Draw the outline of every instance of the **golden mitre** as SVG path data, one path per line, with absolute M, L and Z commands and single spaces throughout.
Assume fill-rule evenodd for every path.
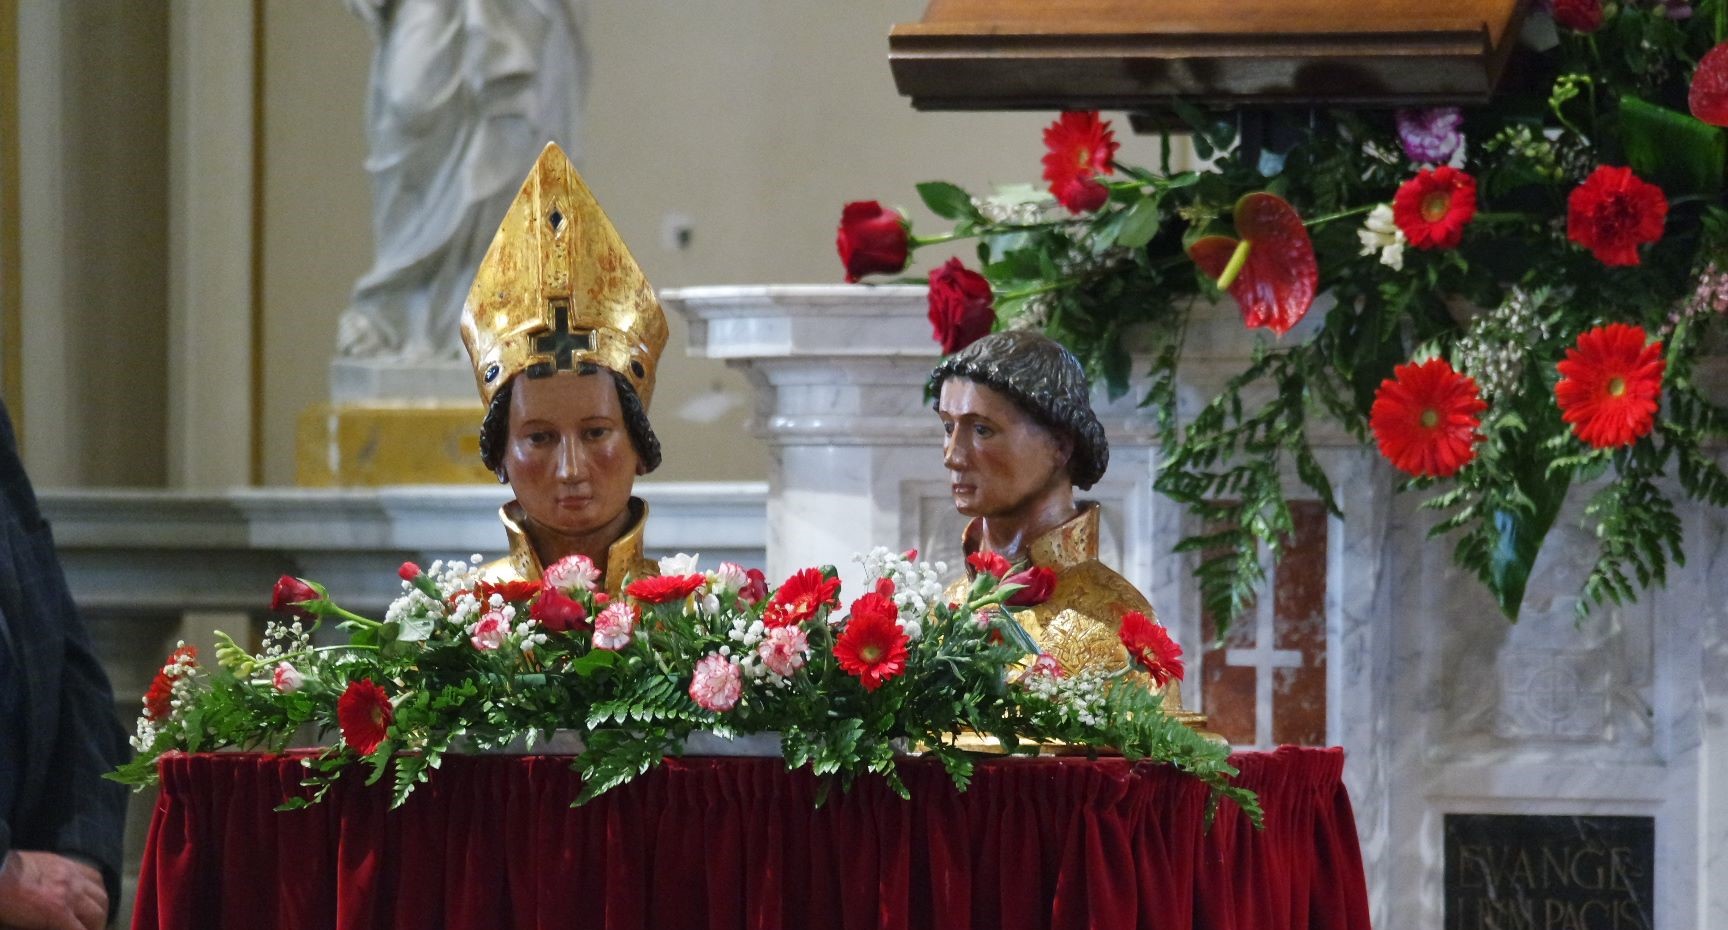
M 647 409 L 652 397 L 657 361 L 669 335 L 664 312 L 649 282 L 564 152 L 554 143 L 548 143 L 510 206 L 476 274 L 461 316 L 461 335 L 472 361 L 481 398 L 489 407 L 499 388 L 529 368 L 570 369 L 589 361 L 626 377 Z

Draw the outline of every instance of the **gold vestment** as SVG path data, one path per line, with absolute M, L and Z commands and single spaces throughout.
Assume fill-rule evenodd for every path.
M 1122 615 L 1135 610 L 1156 622 L 1155 611 L 1143 595 L 1122 576 L 1098 560 L 1100 509 L 1096 502 L 1080 502 L 1077 516 L 1033 540 L 1029 549 L 1030 563 L 1056 572 L 1056 584 L 1049 598 L 1036 606 L 1007 609 L 1045 653 L 1052 655 L 1069 674 L 1086 669 L 1117 670 L 1131 663 L 1117 633 Z M 1161 688 L 1150 686 L 1164 696 L 1165 708 L 1171 715 L 1194 729 L 1204 729 L 1205 716 L 1183 709 L 1179 681 L 1173 679 Z M 983 524 L 976 518 L 969 523 L 963 535 L 963 548 L 968 557 L 979 550 Z M 968 566 L 968 580 L 959 582 L 949 590 L 949 600 L 962 598 L 973 572 Z
M 608 549 L 603 591 L 615 599 L 629 581 L 638 578 L 658 575 L 658 564 L 643 555 L 643 533 L 648 515 L 647 503 L 632 496 L 628 505 L 633 518 L 628 528 Z M 525 516 L 519 502 L 511 501 L 500 508 L 499 514 L 509 540 L 510 554 L 483 567 L 483 577 L 490 581 L 521 580 L 540 580 L 544 568 L 525 527 Z

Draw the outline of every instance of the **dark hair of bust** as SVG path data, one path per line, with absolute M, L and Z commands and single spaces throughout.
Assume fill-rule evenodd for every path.
M 1103 475 L 1108 465 L 1109 448 L 1105 432 L 1090 405 L 1090 383 L 1081 364 L 1065 347 L 1040 333 L 1027 330 L 1011 330 L 989 334 L 938 364 L 928 382 L 931 395 L 938 398 L 942 383 L 951 376 L 963 377 L 1005 394 L 1044 427 L 1072 439 L 1074 448 L 1067 465 L 1072 482 L 1082 490 L 1091 488 Z
M 654 433 L 639 397 L 626 378 L 618 373 L 590 362 L 581 362 L 575 370 L 579 375 L 591 375 L 603 372 L 611 377 L 615 385 L 626 428 L 635 449 L 646 471 L 651 472 L 659 466 L 662 458 L 660 442 Z M 486 412 L 480 428 L 479 448 L 483 465 L 496 474 L 502 484 L 509 480 L 501 467 L 508 440 L 509 411 L 514 385 L 514 378 L 498 390 Z M 527 368 L 522 376 L 533 378 L 551 377 L 557 370 L 548 363 Z

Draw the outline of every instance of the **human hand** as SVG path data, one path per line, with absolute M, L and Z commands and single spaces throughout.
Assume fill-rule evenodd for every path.
M 13 851 L 0 867 L 0 927 L 21 930 L 101 930 L 107 920 L 108 900 L 101 874 L 93 867 L 58 854 L 36 851 Z

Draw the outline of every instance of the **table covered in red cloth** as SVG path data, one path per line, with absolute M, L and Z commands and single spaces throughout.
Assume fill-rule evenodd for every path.
M 1267 826 L 1259 832 L 1228 802 L 1208 832 L 1203 785 L 1167 767 L 1114 759 L 998 759 L 979 764 L 969 791 L 956 793 L 938 764 L 912 758 L 902 768 L 913 799 L 904 802 L 872 777 L 816 806 L 817 780 L 772 758 L 676 758 L 583 807 L 570 808 L 580 783 L 566 756 L 452 756 L 399 810 L 389 811 L 387 786 L 364 787 L 358 771 L 344 775 L 321 804 L 288 813 L 272 809 L 295 792 L 304 771 L 297 759 L 244 753 L 165 756 L 161 790 L 142 863 L 133 928 L 413 928 L 847 928 L 1164 928 L 1368 930 L 1364 876 L 1350 802 L 1341 782 L 1341 750 L 1284 749 L 1235 755 L 1241 782 L 1260 794 Z

